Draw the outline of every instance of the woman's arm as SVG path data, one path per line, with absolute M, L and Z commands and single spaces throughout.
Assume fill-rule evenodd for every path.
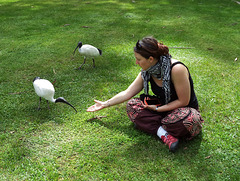
M 172 69 L 171 74 L 171 79 L 174 85 L 178 99 L 167 104 L 159 107 L 158 106 L 157 111 L 155 105 L 144 106 L 145 108 L 160 112 L 170 111 L 180 107 L 183 107 L 188 105 L 190 100 L 191 90 L 189 79 L 189 74 L 187 69 L 184 65 L 180 64 L 176 64 Z
M 143 88 L 143 81 L 141 75 L 141 73 L 139 73 L 135 80 L 132 83 L 127 89 L 119 93 L 110 99 L 104 102 L 96 100 L 94 100 L 95 104 L 89 107 L 87 110 L 89 112 L 97 111 L 102 109 L 108 107 L 118 104 L 119 104 L 128 100 L 140 92 Z

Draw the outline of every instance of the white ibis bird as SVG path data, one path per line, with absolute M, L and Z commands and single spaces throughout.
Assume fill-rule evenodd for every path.
M 102 51 L 99 49 L 91 45 L 87 44 L 84 44 L 83 46 L 82 42 L 79 42 L 73 53 L 74 56 L 76 50 L 78 49 L 79 53 L 84 56 L 84 61 L 79 68 L 76 69 L 81 69 L 81 67 L 85 64 L 86 58 L 92 58 L 93 62 L 93 66 L 95 69 L 95 62 L 94 57 L 96 57 L 102 55 Z
M 60 97 L 56 99 L 54 99 L 54 96 L 55 90 L 52 83 L 49 81 L 45 79 L 41 79 L 40 77 L 35 77 L 33 81 L 33 85 L 36 93 L 40 98 L 39 100 L 39 104 L 38 111 L 40 108 L 41 98 L 45 98 L 47 101 L 49 107 L 49 103 L 48 101 L 55 103 L 61 102 L 66 104 L 70 106 L 77 112 L 77 110 L 69 103 L 62 97 Z

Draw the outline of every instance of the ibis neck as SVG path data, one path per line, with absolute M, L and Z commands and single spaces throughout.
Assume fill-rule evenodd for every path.
M 53 99 L 48 100 L 51 102 L 56 103 L 57 99 L 51 98 Z

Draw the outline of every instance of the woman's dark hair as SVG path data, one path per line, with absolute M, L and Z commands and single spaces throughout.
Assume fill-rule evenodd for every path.
M 163 45 L 163 44 L 158 42 L 155 38 L 151 37 L 146 37 L 141 40 L 138 40 L 135 47 L 134 46 L 134 50 L 137 54 L 138 53 L 145 58 L 147 58 L 148 59 L 151 55 L 154 58 L 158 59 L 163 55 L 167 55 L 169 54 L 169 50 L 167 46 Z

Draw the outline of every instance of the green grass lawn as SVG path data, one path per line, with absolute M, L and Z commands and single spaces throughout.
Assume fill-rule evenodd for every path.
M 239 58 L 240 50 L 240 5 L 235 0 L 187 0 L 183 1 L 171 0 L 121 0 L 43 0 L 39 1 L 23 0 L 0 0 L 0 7 L 0 99 L 0 180 L 139 180 L 232 180 L 240 180 L 240 168 L 239 140 L 240 122 L 240 62 Z M 202 115 L 205 121 L 202 133 L 190 142 L 182 140 L 178 151 L 174 154 L 169 152 L 167 146 L 163 145 L 160 140 L 155 137 L 136 130 L 128 118 L 125 109 L 125 103 L 94 113 L 86 112 L 87 107 L 93 104 L 93 99 L 106 100 L 126 88 L 134 79 L 141 69 L 135 63 L 133 48 L 137 40 L 151 34 L 160 41 L 170 47 L 170 52 L 174 58 L 182 61 L 189 67 L 194 83 L 199 102 Z M 55 97 L 62 96 L 77 108 L 78 113 L 68 106 L 61 104 L 50 104 L 50 110 L 44 100 L 41 105 L 41 110 L 37 112 L 38 98 L 33 89 L 32 80 L 36 75 L 55 82 Z M 103 50 L 103 55 L 96 59 L 96 69 L 92 68 L 92 61 L 88 60 L 81 70 L 74 70 L 84 61 L 80 54 L 71 55 L 80 40 L 85 44 L 91 44 Z M 107 116 L 99 120 L 88 120 L 96 116 Z

